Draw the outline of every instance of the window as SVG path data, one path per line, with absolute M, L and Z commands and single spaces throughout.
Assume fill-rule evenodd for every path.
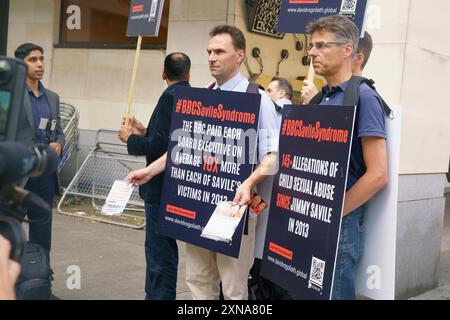
M 127 37 L 126 34 L 130 4 L 131 0 L 61 0 L 61 7 L 60 39 L 58 47 L 73 48 L 121 48 L 128 49 L 135 48 L 137 41 L 135 37 Z M 147 49 L 166 48 L 170 0 L 165 0 L 159 33 L 159 37 L 143 37 L 142 49 Z

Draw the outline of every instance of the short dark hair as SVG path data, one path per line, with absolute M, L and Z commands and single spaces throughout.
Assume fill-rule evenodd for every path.
M 293 89 L 291 84 L 287 79 L 283 78 L 274 77 L 271 82 L 276 81 L 277 81 L 279 90 L 283 89 L 285 91 L 287 99 L 291 99 L 293 93 Z
M 44 51 L 42 47 L 33 43 L 25 43 L 21 45 L 15 50 L 15 57 L 18 59 L 22 59 L 22 60 L 27 56 L 33 51 L 38 50 L 43 54 L 44 54 Z
M 229 34 L 232 39 L 233 45 L 235 49 L 239 49 L 244 51 L 245 53 L 246 49 L 246 40 L 244 35 L 242 31 L 238 28 L 233 26 L 227 25 L 221 25 L 214 27 L 209 34 L 211 38 L 217 35 L 224 34 Z
M 311 35 L 315 32 L 319 32 L 325 30 L 331 32 L 335 37 L 337 41 L 341 41 L 353 44 L 353 50 L 352 57 L 354 57 L 356 53 L 357 48 L 359 39 L 359 31 L 357 26 L 350 19 L 345 16 L 341 15 L 334 15 L 320 18 L 312 22 L 307 25 L 307 30 Z
M 365 65 L 366 65 L 371 54 L 371 53 L 373 46 L 372 38 L 370 34 L 366 31 L 365 30 L 364 37 L 359 39 L 359 43 L 358 45 L 357 52 L 362 52 L 360 53 L 364 54 L 364 59 L 360 69 L 364 69 Z
M 165 58 L 164 65 L 164 70 L 168 80 L 173 81 L 189 81 L 189 75 L 191 66 L 191 62 L 189 57 L 185 54 L 181 52 L 175 52 L 170 54 Z

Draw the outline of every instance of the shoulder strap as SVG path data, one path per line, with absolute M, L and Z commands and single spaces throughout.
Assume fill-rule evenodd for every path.
M 258 87 L 259 86 L 255 83 L 253 83 L 249 82 L 246 92 L 247 93 L 252 93 L 259 94 Z
M 345 91 L 343 104 L 345 105 L 352 106 L 357 106 L 359 102 L 360 94 L 360 86 L 363 81 L 363 77 L 353 76 L 352 76 L 348 83 L 347 87 Z
M 247 93 L 259 94 L 258 85 L 255 83 L 249 82 L 246 92 Z M 248 235 L 248 221 L 250 213 L 248 209 L 247 212 L 245 216 L 244 233 L 244 235 Z
M 374 85 L 375 82 L 371 79 L 364 78 L 364 77 L 353 76 L 349 81 L 344 97 L 344 105 L 351 105 L 353 106 L 358 105 L 359 101 L 360 93 L 360 84 L 365 83 L 373 90 L 378 93 Z M 387 104 L 381 96 L 379 96 L 381 100 L 383 109 L 386 116 L 392 119 L 394 116 L 391 108 Z
M 378 93 L 374 85 L 375 82 L 371 79 L 369 79 L 362 77 L 353 76 L 349 81 L 345 94 L 344 99 L 344 105 L 351 105 L 353 106 L 358 105 L 359 101 L 360 91 L 360 87 L 361 83 L 365 83 L 372 89 Z M 395 117 L 392 110 L 380 95 L 381 103 L 382 101 L 382 106 L 386 116 L 392 119 Z M 319 91 L 311 100 L 309 103 L 311 105 L 318 105 L 322 100 L 323 96 L 323 92 Z
M 387 117 L 391 118 L 392 119 L 394 118 L 394 114 L 392 110 L 381 96 L 379 95 L 380 98 L 382 103 L 382 106 Z M 375 81 L 371 79 L 364 78 L 364 82 L 372 89 L 378 93 L 374 85 L 375 83 Z
M 256 83 L 252 83 L 250 82 L 247 88 L 246 93 L 252 93 L 259 94 L 259 88 L 257 84 Z M 272 100 L 275 109 L 278 113 L 282 113 L 282 107 L 277 104 Z

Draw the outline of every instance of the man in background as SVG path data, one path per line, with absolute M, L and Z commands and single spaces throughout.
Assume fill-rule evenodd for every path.
M 168 87 L 161 96 L 158 102 L 147 127 L 134 117 L 131 118 L 128 126 L 123 122 L 119 132 L 119 139 L 126 144 L 130 155 L 145 155 L 149 165 L 167 152 L 170 135 L 170 125 L 174 100 L 175 89 L 181 87 L 189 87 L 191 61 L 185 53 L 175 52 L 167 56 L 164 62 L 164 69 L 161 77 L 167 83 Z M 157 175 L 150 181 L 140 187 L 140 197 L 145 200 L 146 223 L 146 229 L 145 250 L 146 262 L 145 299 L 150 300 L 174 300 L 176 296 L 176 289 L 178 262 L 178 249 L 176 240 L 156 233 L 164 174 L 163 172 Z
M 44 55 L 44 51 L 41 46 L 31 43 L 26 43 L 19 46 L 15 52 L 15 57 L 24 61 L 27 66 L 26 92 L 26 96 L 24 100 L 24 111 L 20 116 L 18 127 L 18 134 L 17 141 L 21 142 L 29 146 L 44 145 L 53 149 L 60 158 L 65 142 L 65 137 L 61 127 L 60 110 L 60 100 L 58 94 L 44 87 L 41 81 L 43 79 L 45 70 Z M 38 244 L 43 247 L 47 254 L 50 262 L 50 255 L 52 235 L 52 212 L 40 212 L 33 210 L 28 210 L 27 215 L 30 221 L 29 228 L 29 241 Z M 26 184 L 25 188 L 45 200 L 49 207 L 52 208 L 53 200 L 55 194 L 59 194 L 59 183 L 57 173 L 47 176 L 42 176 L 34 178 L 30 178 Z
M 275 76 L 269 84 L 267 89 L 267 93 L 272 100 L 276 105 L 277 111 L 281 111 L 284 105 L 288 105 L 292 103 L 290 99 L 292 98 L 293 90 L 292 86 L 290 82 L 284 78 L 276 78 Z

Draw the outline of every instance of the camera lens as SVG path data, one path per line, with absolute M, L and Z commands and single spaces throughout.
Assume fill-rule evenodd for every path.
M 11 66 L 9 62 L 4 60 L 0 60 L 0 84 L 2 84 L 6 83 L 10 80 L 11 76 Z

